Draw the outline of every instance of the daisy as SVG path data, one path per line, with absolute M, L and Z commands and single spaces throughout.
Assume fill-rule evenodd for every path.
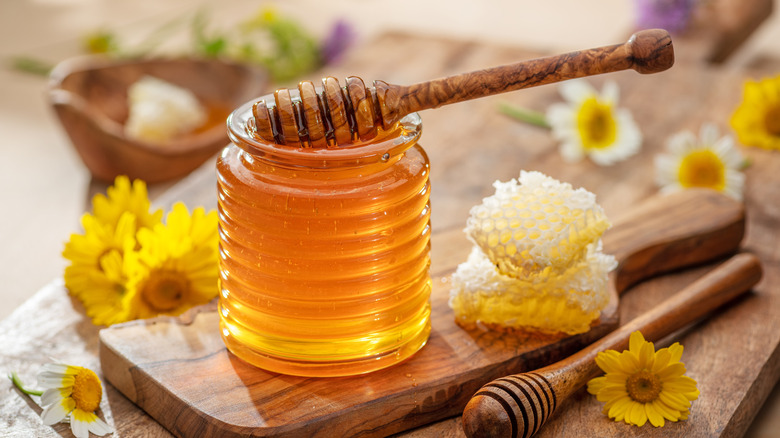
M 712 124 L 706 124 L 701 127 L 699 138 L 689 131 L 683 131 L 671 137 L 667 144 L 667 152 L 656 157 L 655 162 L 657 184 L 662 187 L 662 192 L 669 192 L 696 187 L 710 188 L 728 195 L 736 199 L 741 199 L 744 182 L 744 175 L 740 170 L 744 163 L 744 159 L 734 145 L 732 137 L 728 136 L 720 137 L 716 126 Z
M 167 216 L 165 225 L 160 224 L 153 229 L 141 229 L 138 233 L 138 240 L 141 246 L 139 251 L 129 254 L 127 261 L 127 269 L 129 277 L 123 303 L 131 318 L 147 318 L 162 314 L 177 315 L 193 306 L 207 303 L 218 294 L 218 243 L 217 218 L 215 210 L 206 214 L 202 208 L 195 209 L 191 217 L 185 205 L 178 202 Z
M 624 421 L 629 424 L 643 426 L 648 420 L 655 427 L 664 426 L 666 420 L 674 422 L 687 419 L 692 400 L 696 400 L 699 396 L 696 381 L 684 375 L 686 371 L 684 364 L 680 362 L 684 347 L 677 343 L 656 352 L 652 343 L 646 341 L 640 332 L 636 331 L 630 335 L 629 349 L 619 353 L 613 350 L 609 350 L 599 353 L 596 358 L 596 363 L 606 374 L 588 381 L 588 392 L 597 396 L 598 401 L 605 402 L 603 412 L 616 421 Z
M 636 154 L 641 146 L 642 136 L 629 111 L 617 108 L 619 90 L 615 82 L 606 82 L 600 95 L 586 80 L 579 79 L 565 82 L 560 86 L 561 94 L 567 102 L 552 105 L 548 110 L 546 119 L 553 131 L 553 135 L 561 142 L 560 151 L 566 161 L 579 161 L 586 155 L 599 165 L 610 165 Z
M 98 436 L 102 436 L 112 432 L 112 428 L 94 413 L 99 407 L 102 397 L 102 385 L 97 375 L 91 370 L 82 367 L 60 364 L 46 364 L 38 376 L 38 385 L 46 389 L 41 396 L 41 404 L 44 408 L 41 416 L 45 425 L 52 425 L 68 418 L 73 434 L 78 438 L 88 438 L 90 432 Z
M 780 149 L 780 76 L 773 78 L 767 78 L 760 81 L 746 81 L 744 89 L 743 100 L 732 116 L 731 125 L 736 132 L 739 140 L 743 145 L 754 146 L 769 149 Z

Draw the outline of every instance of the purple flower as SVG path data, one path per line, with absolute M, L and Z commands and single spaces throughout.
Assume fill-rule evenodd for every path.
M 637 11 L 637 18 L 636 23 L 638 28 L 642 29 L 655 28 L 660 28 L 665 29 L 671 33 L 680 32 L 686 29 L 690 20 L 695 4 L 695 0 L 635 0 L 635 4 Z
M 352 43 L 356 35 L 352 26 L 346 20 L 340 19 L 334 23 L 329 33 L 320 45 L 320 56 L 323 64 L 337 63 Z

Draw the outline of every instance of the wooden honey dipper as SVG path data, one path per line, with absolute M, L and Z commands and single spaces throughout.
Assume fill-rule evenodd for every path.
M 735 256 L 675 295 L 572 356 L 535 371 L 499 378 L 483 386 L 471 399 L 465 408 L 462 419 L 465 433 L 469 437 L 529 437 L 535 434 L 561 403 L 590 379 L 599 375 L 601 371 L 595 361 L 597 353 L 610 349 L 620 351 L 627 349 L 631 332 L 639 330 L 648 341 L 656 341 L 695 321 L 753 287 L 761 279 L 762 271 L 758 258 L 745 252 Z
M 335 77 L 323 78 L 321 91 L 317 91 L 313 83 L 308 81 L 299 82 L 297 91 L 281 88 L 274 92 L 274 102 L 259 101 L 254 104 L 250 126 L 261 139 L 278 144 L 320 148 L 347 144 L 357 139 L 366 140 L 375 137 L 378 128 L 388 129 L 407 114 L 444 105 L 570 79 L 630 69 L 643 73 L 656 73 L 670 68 L 675 60 L 671 38 L 665 30 L 653 29 L 637 32 L 625 43 L 579 51 L 466 73 L 406 86 L 393 85 L 377 80 L 371 88 L 366 87 L 362 79 L 354 76 L 346 78 L 346 86 L 342 88 Z

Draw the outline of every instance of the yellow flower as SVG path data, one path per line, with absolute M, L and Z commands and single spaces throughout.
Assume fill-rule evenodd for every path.
M 636 154 L 641 148 L 642 136 L 629 111 L 617 108 L 619 90 L 615 82 L 607 82 L 599 95 L 587 81 L 579 79 L 565 82 L 560 86 L 560 91 L 567 103 L 554 104 L 549 108 L 546 118 L 556 138 L 561 141 L 560 152 L 567 161 L 579 161 L 586 155 L 599 165 L 610 165 Z
M 41 396 L 41 404 L 44 408 L 41 416 L 45 425 L 52 425 L 69 417 L 72 432 L 78 438 L 88 438 L 90 432 L 96 435 L 101 436 L 112 432 L 112 428 L 94 413 L 99 407 L 102 397 L 102 386 L 99 378 L 93 371 L 86 368 L 62 364 L 46 364 L 38 376 L 38 385 L 46 389 Z
M 93 215 L 85 214 L 82 218 L 83 234 L 73 234 L 65 246 L 63 257 L 71 262 L 64 271 L 65 285 L 69 292 L 84 304 L 87 315 L 91 317 L 94 324 L 109 325 L 124 320 L 121 302 L 126 277 L 123 266 L 123 258 L 125 253 L 133 250 L 136 244 L 136 232 L 135 215 L 125 211 L 120 217 L 115 227 L 102 223 Z
M 773 78 L 767 78 L 760 81 L 746 81 L 744 89 L 743 100 L 732 115 L 731 124 L 736 133 L 740 142 L 745 145 L 759 147 L 767 149 L 780 149 L 780 76 Z
M 639 331 L 630 334 L 629 349 L 619 353 L 613 350 L 609 350 L 599 353 L 596 358 L 596 363 L 607 374 L 588 381 L 588 392 L 597 396 L 598 401 L 605 402 L 603 412 L 616 421 L 642 426 L 649 420 L 654 427 L 662 427 L 666 420 L 674 422 L 687 419 L 692 401 L 699 397 L 696 381 L 684 375 L 686 371 L 684 364 L 680 362 L 684 347 L 677 343 L 656 352 L 652 343 L 646 341 Z
M 136 227 L 141 228 L 152 228 L 162 220 L 162 210 L 150 211 L 150 203 L 145 182 L 137 179 L 133 181 L 131 186 L 129 178 L 125 176 L 118 176 L 115 180 L 114 185 L 107 189 L 107 195 L 100 194 L 94 195 L 92 203 L 94 216 L 102 223 L 115 227 L 123 213 L 130 212 L 136 217 Z
M 141 229 L 138 234 L 138 241 L 141 247 L 139 251 L 129 254 L 127 258 L 127 268 L 129 279 L 123 303 L 131 318 L 146 318 L 162 314 L 177 315 L 193 306 L 207 303 L 218 294 L 218 249 L 217 218 L 215 210 L 206 214 L 202 208 L 195 209 L 191 217 L 185 205 L 178 202 L 167 216 L 165 225 L 160 224 L 153 229 Z
M 93 199 L 93 211 L 82 216 L 83 234 L 72 234 L 63 251 L 62 256 L 71 263 L 65 268 L 64 277 L 65 285 L 71 295 L 79 299 L 85 307 L 85 311 L 95 325 L 109 325 L 120 322 L 127 321 L 128 317 L 122 303 L 127 277 L 125 270 L 125 254 L 134 251 L 137 245 L 136 236 L 139 227 L 151 227 L 161 222 L 162 210 L 151 212 L 145 182 L 136 179 L 132 184 L 126 176 L 118 176 L 115 181 L 115 185 L 107 189 L 107 196 L 98 193 Z
M 717 128 L 711 124 L 704 124 L 701 129 L 699 138 L 689 131 L 683 131 L 671 137 L 667 144 L 667 153 L 658 155 L 655 160 L 657 184 L 662 187 L 662 192 L 669 192 L 696 187 L 701 187 L 713 189 L 740 200 L 742 196 L 744 181 L 744 175 L 740 170 L 745 160 L 734 145 L 733 139 L 729 136 L 720 137 Z
M 136 180 L 131 184 L 127 177 L 118 177 L 106 196 L 96 195 L 93 200 L 93 213 L 82 216 L 83 234 L 73 234 L 65 246 L 62 256 L 71 262 L 64 272 L 65 284 L 70 293 L 81 301 L 94 324 L 106 325 L 164 314 L 179 314 L 191 306 L 207 302 L 217 294 L 218 261 L 217 212 L 206 214 L 202 208 L 195 210 L 191 217 L 184 204 L 177 204 L 167 218 L 166 225 L 161 222 L 162 210 L 151 212 L 144 181 Z

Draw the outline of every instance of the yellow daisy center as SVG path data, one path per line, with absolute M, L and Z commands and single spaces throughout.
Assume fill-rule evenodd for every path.
M 170 270 L 159 270 L 151 273 L 142 290 L 142 296 L 149 306 L 158 311 L 164 312 L 174 309 L 182 304 L 186 299 L 189 294 L 190 284 L 188 279 L 182 274 L 178 272 Z
M 662 383 L 659 377 L 648 371 L 642 370 L 630 376 L 626 382 L 626 390 L 629 396 L 635 401 L 641 403 L 648 403 L 657 399 L 662 389 Z
M 725 185 L 725 165 L 718 155 L 709 149 L 704 149 L 688 153 L 682 160 L 680 165 L 678 174 L 680 183 L 684 188 L 697 187 L 706 187 L 721 190 Z
M 76 374 L 74 382 L 71 396 L 75 402 L 77 409 L 87 412 L 93 412 L 98 409 L 102 396 L 102 389 L 100 381 L 96 374 L 90 369 L 83 368 Z
M 769 108 L 764 115 L 764 119 L 766 131 L 770 134 L 774 136 L 780 136 L 780 101 Z
M 611 146 L 616 141 L 617 125 L 612 113 L 612 107 L 608 104 L 599 102 L 597 98 L 591 97 L 584 101 L 577 115 L 577 127 L 585 149 L 599 149 Z

